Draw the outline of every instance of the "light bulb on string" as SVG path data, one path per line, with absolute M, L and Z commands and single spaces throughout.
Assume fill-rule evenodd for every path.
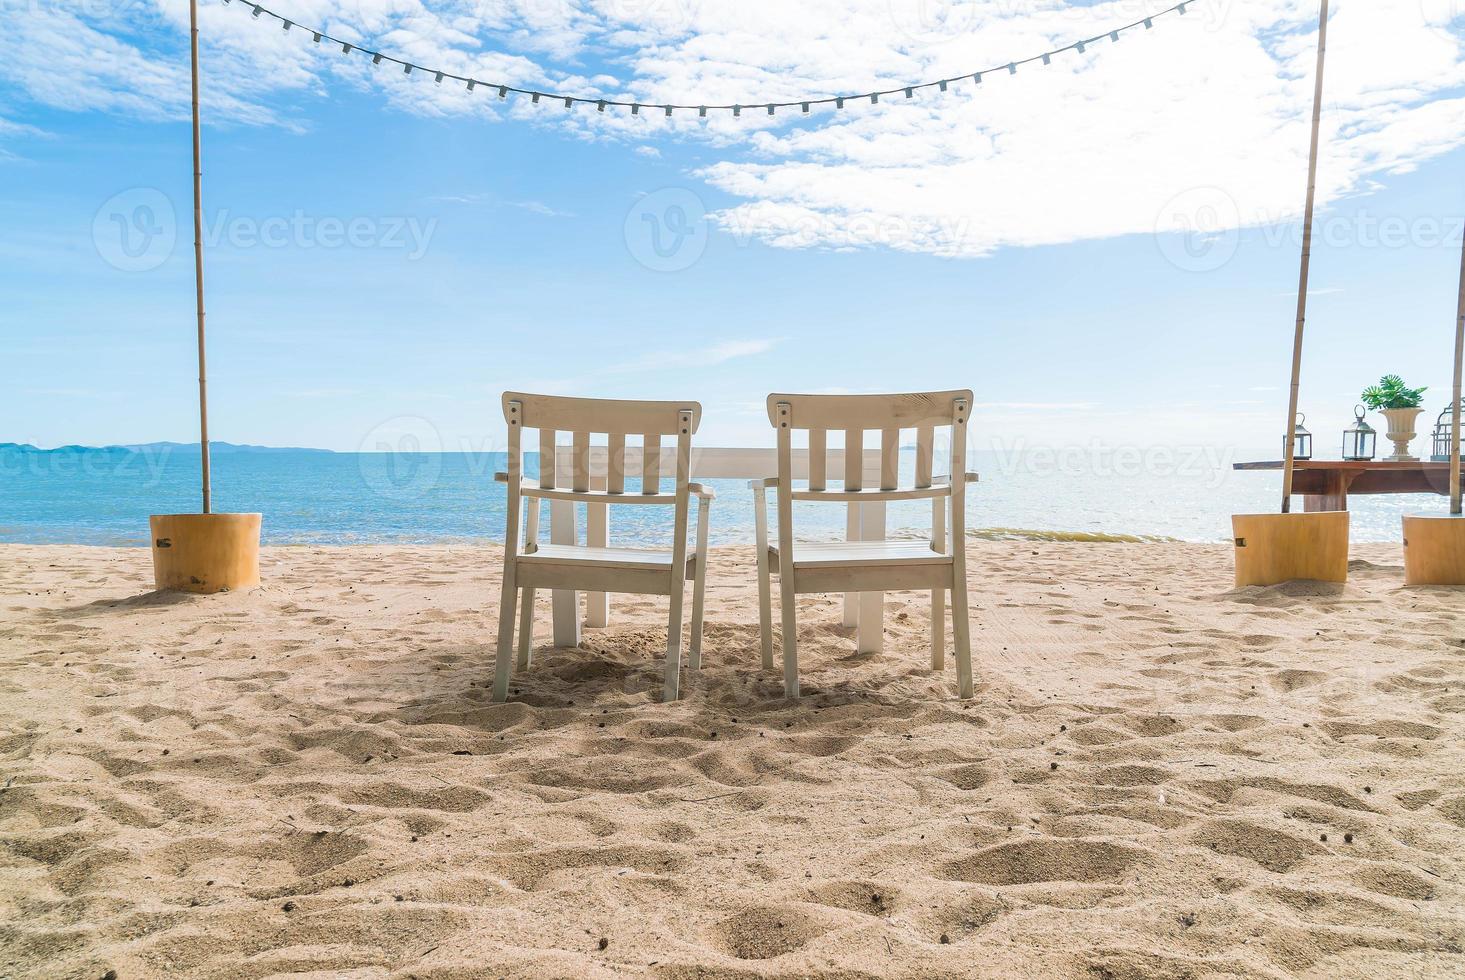
M 730 109 L 734 118 L 740 118 L 742 108 L 764 108 L 768 116 L 776 116 L 778 107 L 799 105 L 802 114 L 809 115 L 813 105 L 829 103 L 836 109 L 844 109 L 847 100 L 868 98 L 871 105 L 879 105 L 881 96 L 903 93 L 906 101 L 914 100 L 915 89 L 933 87 L 944 93 L 950 91 L 950 83 L 970 79 L 977 84 L 981 84 L 983 72 L 974 72 L 968 75 L 917 83 L 858 95 L 840 95 L 782 103 L 744 103 L 716 106 L 719 110 Z M 1182 0 L 1172 7 L 1116 27 L 1103 34 L 1074 42 L 1070 45 L 1006 63 L 1007 74 L 1016 75 L 1018 66 L 1039 61 L 1045 66 L 1052 65 L 1054 56 L 1070 49 L 1084 55 L 1088 46 L 1106 38 L 1116 44 L 1123 32 L 1142 26 L 1147 31 L 1153 29 L 1155 18 L 1172 13 L 1186 15 L 1193 0 Z M 403 66 L 403 73 L 410 75 L 415 67 L 431 73 L 438 84 L 446 78 L 464 82 L 467 91 L 472 92 L 479 84 L 478 80 L 463 78 L 445 71 L 411 64 L 390 56 L 364 49 L 352 42 L 341 41 L 312 28 L 303 27 L 317 44 L 327 40 L 340 45 L 342 54 L 349 55 L 359 50 L 372 56 L 372 65 L 379 66 L 384 59 Z M 537 106 L 541 95 L 563 100 L 566 109 L 573 109 L 576 102 L 593 103 L 602 114 L 607 106 L 628 105 L 633 116 L 639 116 L 642 103 L 620 103 L 613 100 L 554 93 L 525 92 Z M 251 19 L 258 19 L 267 14 L 280 23 L 281 31 L 287 33 L 300 24 L 250 0 L 241 5 L 251 10 Z M 674 114 L 675 103 L 645 104 L 649 108 L 661 108 L 667 118 Z M 685 106 L 696 109 L 700 119 L 707 119 L 709 105 Z M 507 99 L 508 85 L 485 82 L 498 88 L 500 99 Z M 221 0 L 227 6 L 233 0 Z

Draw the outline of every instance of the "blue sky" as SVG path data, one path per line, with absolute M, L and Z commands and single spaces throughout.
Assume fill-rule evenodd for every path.
M 502 437 L 497 395 L 506 387 L 632 397 L 697 397 L 706 405 L 705 444 L 770 442 L 761 400 L 769 390 L 889 390 L 972 386 L 982 443 L 1270 446 L 1281 423 L 1291 338 L 1310 82 L 1307 4 L 1274 3 L 1270 21 L 1128 37 L 1078 80 L 1013 77 L 987 108 L 966 92 L 950 105 L 888 106 L 851 117 L 642 130 L 561 109 L 447 104 L 432 82 L 354 76 L 305 46 L 253 40 L 247 14 L 210 4 L 208 88 L 204 150 L 212 433 L 217 440 L 355 450 L 398 431 L 426 432 L 445 449 L 478 449 Z M 0 440 L 46 445 L 196 439 L 186 55 L 176 3 L 148 9 L 142 30 L 86 9 L 45 25 L 46 8 L 2 8 L 38 44 L 76 23 L 130 52 L 89 96 L 13 67 L 0 73 L 0 338 L 9 383 L 0 389 Z M 1338 96 L 1331 100 L 1302 403 L 1312 429 L 1330 444 L 1349 421 L 1358 389 L 1387 371 L 1430 386 L 1430 418 L 1445 404 L 1465 202 L 1459 76 L 1410 79 L 1393 41 L 1377 42 L 1390 103 L 1350 51 L 1368 39 L 1340 3 Z M 647 97 L 701 83 L 711 98 L 750 84 L 741 67 L 761 50 L 747 39 L 716 61 L 724 73 L 688 74 L 718 36 L 719 25 L 678 22 L 654 39 L 525 30 L 522 10 L 475 22 L 476 47 L 534 63 L 532 78 L 607 93 L 613 80 Z M 868 51 L 823 37 L 855 65 L 789 69 L 820 92 L 846 77 L 887 81 L 961 55 Z M 991 26 L 1005 49 L 1015 58 L 1089 31 L 1089 21 L 1030 22 L 1065 5 L 1047 3 Z M 389 21 L 353 35 L 451 67 L 463 43 Z M 1216 74 L 1179 102 L 1151 73 L 1201 57 L 1239 61 L 1231 97 Z M 385 15 L 316 2 L 300 5 L 302 22 L 371 22 Z M 1458 38 L 1438 19 L 1418 26 L 1459 65 Z M 1097 24 L 1117 23 L 1131 4 L 1071 4 Z M 769 30 L 787 42 L 796 28 L 768 13 Z M 1427 5 L 1397 4 L 1393 13 L 1418 20 Z M 939 240 L 947 201 L 957 241 Z M 159 232 L 137 256 L 139 223 Z M 1173 217 L 1208 234 L 1168 232 Z M 1192 131 L 1173 121 L 1213 113 Z

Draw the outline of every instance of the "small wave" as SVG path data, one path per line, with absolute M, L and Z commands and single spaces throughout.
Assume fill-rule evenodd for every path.
M 968 539 L 999 541 L 1026 541 L 1139 544 L 1144 543 L 1179 543 L 1181 539 L 1160 535 L 1140 535 L 1087 531 L 1073 531 L 990 527 L 967 530 Z

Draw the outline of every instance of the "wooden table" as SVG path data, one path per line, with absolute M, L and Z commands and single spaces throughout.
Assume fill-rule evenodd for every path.
M 1449 463 L 1424 461 L 1397 462 L 1385 460 L 1364 461 L 1312 460 L 1295 461 L 1293 490 L 1304 497 L 1304 509 L 1308 512 L 1346 510 L 1349 494 L 1449 493 Z M 1235 470 L 1283 470 L 1282 461 L 1234 463 Z
M 755 480 L 777 476 L 777 451 L 772 448 L 695 448 L 691 450 L 690 469 L 692 481 L 719 479 Z M 608 504 L 587 504 L 584 535 L 579 534 L 574 502 L 551 501 L 550 536 L 552 543 L 606 546 L 609 529 Z M 858 629 L 857 648 L 860 653 L 880 652 L 883 645 L 883 593 L 846 594 L 844 604 L 844 625 Z M 554 646 L 571 648 L 580 644 L 579 594 L 572 590 L 553 590 L 552 597 Z M 847 503 L 846 540 L 880 540 L 885 536 L 886 506 L 884 502 Z M 603 628 L 609 622 L 609 603 L 606 593 L 586 593 L 584 625 Z M 606 446 L 591 446 L 589 464 L 591 489 L 605 489 L 607 461 Z M 867 485 L 878 485 L 882 475 L 879 449 L 864 450 L 863 477 Z M 624 469 L 628 486 L 643 473 L 640 448 L 626 447 Z M 808 450 L 793 450 L 793 478 L 808 479 Z M 557 449 L 557 472 L 566 474 L 572 470 L 571 447 L 560 445 Z M 662 448 L 661 474 L 676 473 L 675 448 Z M 844 450 L 828 449 L 828 472 L 843 472 Z M 723 502 L 713 501 L 714 510 Z

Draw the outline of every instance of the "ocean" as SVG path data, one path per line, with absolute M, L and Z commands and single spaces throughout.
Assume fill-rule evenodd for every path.
M 1231 513 L 1273 512 L 1280 493 L 1280 473 L 1231 471 L 1232 458 L 1260 458 L 1260 454 L 1225 457 L 1216 453 L 1154 450 L 1119 453 L 1077 448 L 1071 452 L 975 452 L 968 463 L 982 478 L 968 490 L 968 523 L 972 537 L 1068 540 L 1174 540 L 1220 542 L 1229 539 Z M 504 526 L 505 492 L 492 475 L 506 466 L 503 453 L 339 453 L 281 450 L 268 452 L 216 452 L 212 458 L 214 511 L 261 511 L 265 544 L 447 543 L 501 540 Z M 149 514 L 194 511 L 199 507 L 197 449 L 78 449 L 46 451 L 3 447 L 0 451 L 0 542 L 146 546 Z M 1402 514 L 1446 512 L 1443 497 L 1401 495 L 1351 498 L 1354 542 L 1400 541 Z M 712 507 L 711 539 L 714 544 L 747 543 L 753 538 L 752 495 L 742 481 L 710 480 L 718 496 Z M 662 508 L 626 507 L 611 510 L 612 541 L 662 544 L 670 534 Z M 844 509 L 839 505 L 801 504 L 795 519 L 801 534 L 832 539 L 844 535 Z M 929 525 L 929 504 L 893 505 L 886 523 L 891 536 L 924 534 Z

